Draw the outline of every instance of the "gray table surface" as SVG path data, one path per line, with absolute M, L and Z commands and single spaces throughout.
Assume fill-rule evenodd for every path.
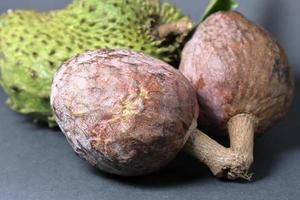
M 182 153 L 163 170 L 148 176 L 132 178 L 122 178 L 101 173 L 76 156 L 59 130 L 50 130 L 45 127 L 33 124 L 30 119 L 12 112 L 5 105 L 5 94 L 0 89 L 0 200 L 83 200 L 90 200 L 99 199 L 103 200 L 126 199 L 194 199 L 225 200 L 244 199 L 254 200 L 258 199 L 287 200 L 296 200 L 300 198 L 300 122 L 299 118 L 300 108 L 300 75 L 296 79 L 296 97 L 293 105 L 285 119 L 268 132 L 264 136 L 257 139 L 255 147 L 255 163 L 252 169 L 255 174 L 255 181 L 247 183 L 222 181 L 213 177 L 206 167 Z M 297 55 L 299 51 L 299 22 L 294 17 L 300 18 L 299 10 L 300 2 L 295 0 L 282 1 L 278 0 L 266 0 L 262 1 L 255 0 L 246 2 L 242 1 L 240 10 L 252 19 L 266 26 L 283 44 L 287 51 L 290 58 L 290 62 L 296 71 L 300 68 L 300 64 Z M 68 2 L 67 0 L 63 1 L 13 0 L 8 1 L 0 0 L 0 13 L 9 8 L 34 7 L 44 9 L 58 7 Z M 192 15 L 195 20 L 200 15 L 196 5 L 200 0 L 180 1 L 173 1 L 181 6 L 186 13 Z M 204 2 L 198 3 L 203 10 Z

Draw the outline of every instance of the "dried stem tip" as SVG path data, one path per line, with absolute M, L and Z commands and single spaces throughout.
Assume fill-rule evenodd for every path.
M 230 119 L 228 123 L 228 129 L 230 140 L 230 148 L 227 148 L 219 144 L 202 132 L 198 130 L 194 130 L 192 137 L 190 137 L 185 147 L 185 149 L 188 153 L 197 158 L 208 166 L 215 176 L 219 177 L 223 177 L 232 180 L 239 179 L 243 179 L 250 180 L 252 176 L 247 173 L 253 161 L 253 151 L 254 139 L 255 121 L 256 121 L 255 117 L 250 114 L 238 114 Z

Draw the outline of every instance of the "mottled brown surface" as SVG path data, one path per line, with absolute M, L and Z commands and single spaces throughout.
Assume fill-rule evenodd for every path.
M 275 40 L 273 40 L 267 31 L 249 21 L 239 13 L 231 11 L 232 12 L 219 12 L 211 16 L 199 26 L 193 37 L 188 43 L 183 51 L 183 55 L 180 69 L 183 73 L 193 84 L 197 89 L 201 110 L 199 119 L 202 126 L 217 127 L 224 130 L 229 119 L 234 116 L 241 113 L 249 113 L 254 115 L 258 120 L 258 124 L 256 132 L 262 132 L 273 124 L 285 114 L 293 98 L 293 79 L 285 53 Z
M 138 175 L 148 173 L 158 169 L 168 163 L 184 145 L 189 135 L 189 128 L 194 129 L 191 124 L 197 117 L 198 113 L 196 95 L 189 82 L 182 74 L 163 62 L 145 55 L 124 50 L 113 51 L 109 50 L 98 50 L 100 51 L 89 52 L 75 57 L 68 61 L 59 69 L 54 78 L 52 87 L 51 102 L 58 123 L 77 154 L 87 160 L 92 164 L 107 172 L 122 175 Z

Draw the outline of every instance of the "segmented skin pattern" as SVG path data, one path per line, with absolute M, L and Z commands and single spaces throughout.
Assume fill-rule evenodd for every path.
M 168 3 L 160 4 L 159 1 L 146 0 L 74 0 L 71 4 L 64 9 L 46 12 L 39 12 L 27 10 L 21 10 L 9 11 L 5 14 L 0 16 L 0 58 L 1 84 L 8 95 L 8 105 L 14 110 L 21 113 L 31 115 L 38 120 L 49 121 L 49 125 L 55 125 L 49 102 L 50 88 L 53 75 L 58 67 L 65 61 L 78 53 L 82 53 L 86 51 L 105 48 L 110 49 L 125 48 L 144 52 L 167 62 L 173 62 L 179 59 L 179 49 L 180 43 L 176 42 L 176 37 L 172 40 L 156 37 L 153 31 L 156 25 L 177 21 L 185 17 L 174 6 Z
M 186 77 L 190 80 L 197 90 L 201 111 L 199 121 L 203 127 L 208 127 L 214 130 L 225 130 L 228 120 L 236 114 L 245 113 L 253 114 L 257 119 L 257 133 L 263 132 L 270 127 L 286 113 L 293 99 L 294 83 L 293 76 L 284 51 L 276 41 L 272 39 L 269 33 L 261 27 L 254 24 L 237 12 L 229 11 L 231 12 L 219 12 L 212 15 L 199 26 L 193 37 L 184 48 L 182 58 L 180 69 Z
M 125 50 L 112 51 L 108 50 L 101 50 L 85 53 L 77 56 L 68 61 L 57 71 L 52 84 L 51 103 L 57 122 L 77 154 L 87 160 L 92 164 L 107 172 L 126 176 L 139 175 L 149 173 L 162 167 L 172 160 L 185 143 L 191 132 L 197 127 L 198 107 L 196 93 L 187 79 L 179 72 L 166 63 L 143 54 Z

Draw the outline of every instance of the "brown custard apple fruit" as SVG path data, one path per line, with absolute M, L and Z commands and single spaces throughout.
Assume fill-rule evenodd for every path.
M 207 127 L 221 133 L 228 133 L 230 138 L 230 148 L 225 148 L 215 142 L 215 150 L 210 152 L 209 160 L 201 158 L 210 167 L 214 174 L 232 179 L 241 178 L 249 178 L 247 172 L 253 160 L 253 144 L 254 136 L 265 131 L 272 126 L 285 115 L 292 101 L 294 88 L 293 77 L 284 51 L 268 32 L 261 27 L 254 24 L 237 12 L 218 12 L 210 16 L 200 25 L 192 38 L 183 49 L 180 70 L 190 81 L 197 90 L 200 107 L 199 122 L 202 127 Z M 198 152 L 196 144 L 194 151 Z M 199 143 L 206 143 L 202 139 Z
M 180 72 L 164 62 L 141 53 L 137 53 L 126 50 L 99 50 L 88 52 L 74 57 L 63 64 L 56 73 L 53 80 L 51 96 L 51 104 L 57 122 L 76 153 L 93 165 L 106 172 L 126 176 L 146 174 L 158 169 L 165 165 L 174 158 L 177 153 L 181 150 L 191 133 L 197 127 L 198 107 L 196 93 L 190 83 Z

